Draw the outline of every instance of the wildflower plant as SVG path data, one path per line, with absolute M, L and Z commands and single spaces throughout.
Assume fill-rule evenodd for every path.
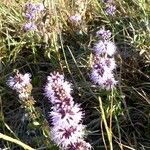
M 72 16 L 70 16 L 70 21 L 73 23 L 80 23 L 82 18 L 81 19 L 81 15 L 80 14 L 76 14 Z
M 111 4 L 112 5 L 109 5 L 106 9 L 106 13 L 109 15 L 114 15 L 114 14 L 116 10 L 116 6 Z
M 106 14 L 110 16 L 114 15 L 116 11 L 116 7 L 114 3 L 113 5 L 113 0 L 105 0 L 101 1 L 105 4 L 106 9 L 105 10 Z
M 17 70 L 15 75 L 14 76 L 10 76 L 8 80 L 7 81 L 7 85 L 12 89 L 16 91 L 18 95 L 20 104 L 21 104 L 21 108 L 24 109 L 25 113 L 22 118 L 21 121 L 23 122 L 27 121 L 28 123 L 27 122 L 28 133 L 29 135 L 33 133 L 37 134 L 36 137 L 32 137 L 33 142 L 38 136 L 41 140 L 41 136 L 42 136 L 42 140 L 38 143 L 45 144 L 51 147 L 55 147 L 52 143 L 51 145 L 51 140 L 49 140 L 48 135 L 49 128 L 48 123 L 45 118 L 42 114 L 40 109 L 35 107 L 35 102 L 36 102 L 33 97 L 31 92 L 32 92 L 31 76 L 32 75 L 28 73 L 22 74 Z
M 25 8 L 25 12 L 24 17 L 25 17 L 27 22 L 26 23 L 24 26 L 24 29 L 27 31 L 32 31 L 37 30 L 37 27 L 36 22 L 38 18 L 40 13 L 43 11 L 44 11 L 44 7 L 42 3 L 36 4 L 34 4 L 30 2 L 28 2 L 27 4 L 26 2 Z
M 76 8 L 71 8 L 74 9 L 74 13 L 71 17 L 70 15 L 70 21 L 73 23 L 77 24 L 81 23 L 82 19 L 82 15 L 86 14 L 85 13 L 85 4 L 83 0 L 77 0 L 73 2 L 75 7 Z
M 82 124 L 83 121 L 82 121 L 84 114 L 81 109 L 79 104 L 75 104 L 71 95 L 71 91 L 72 91 L 71 85 L 69 82 L 65 81 L 64 76 L 58 73 L 59 72 L 55 72 L 50 74 L 51 75 L 47 77 L 47 83 L 45 87 L 45 94 L 48 98 L 52 105 L 52 112 L 51 110 L 50 115 L 52 122 L 52 126 L 50 134 L 51 138 L 55 143 L 57 145 L 62 149 L 65 150 L 78 150 L 82 149 L 87 150 L 91 149 L 91 145 L 88 143 L 84 141 L 85 133 L 85 125 Z
M 116 47 L 114 43 L 110 41 L 111 33 L 108 29 L 107 31 L 103 28 L 101 28 L 96 34 L 98 38 L 98 40 L 94 45 L 93 49 L 92 49 L 94 54 L 93 65 L 91 73 L 91 80 L 92 80 L 94 84 L 99 85 L 101 88 L 102 89 L 110 90 L 114 88 L 117 83 L 117 82 L 114 77 L 114 73 L 113 72 L 116 67 L 116 65 L 114 57 L 113 57 L 116 51 Z
M 25 108 L 26 114 L 27 117 L 28 115 L 28 119 L 33 121 L 33 123 L 37 125 L 39 123 L 36 121 L 37 117 L 38 114 L 35 113 L 35 114 L 32 112 L 36 112 L 34 107 L 35 101 L 31 94 L 32 91 L 31 76 L 29 73 L 25 73 L 24 75 L 20 73 L 18 72 L 20 71 L 17 71 L 15 76 L 14 77 L 10 76 L 7 82 L 7 84 L 9 87 L 17 92 L 20 102 L 22 106 L 22 108 Z

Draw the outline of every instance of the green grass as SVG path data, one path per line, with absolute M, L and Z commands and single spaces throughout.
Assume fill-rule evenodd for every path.
M 81 104 L 86 114 L 84 121 L 87 126 L 87 130 L 88 134 L 87 141 L 90 142 L 95 150 L 101 149 L 112 150 L 146 150 L 150 149 L 150 71 L 150 2 L 145 0 L 113 0 L 118 9 L 116 13 L 113 17 L 105 15 L 104 4 L 99 0 L 45 0 L 44 2 L 46 9 L 39 17 L 37 21 L 38 27 L 38 32 L 26 32 L 22 29 L 25 22 L 23 15 L 25 1 L 21 0 L 18 2 L 14 0 L 10 2 L 1 0 L 0 5 L 0 133 L 1 133 L 28 145 L 35 149 L 44 150 L 51 149 L 49 150 L 57 149 L 52 143 L 49 137 L 48 113 L 50 110 L 50 106 L 43 94 L 43 88 L 46 82 L 46 76 L 53 71 L 58 71 L 64 74 L 67 80 L 71 82 L 74 90 L 73 95 L 75 101 Z M 119 83 L 116 89 L 110 93 L 105 91 L 102 91 L 91 83 L 89 76 L 90 74 L 92 54 L 91 51 L 92 45 L 95 40 L 95 33 L 103 25 L 112 32 L 112 40 L 117 44 L 117 53 L 115 57 L 118 66 L 116 71 L 117 79 Z M 45 118 L 44 122 L 39 120 L 40 126 L 33 125 L 31 122 L 21 121 L 26 112 L 22 108 L 16 93 L 7 87 L 6 82 L 9 76 L 13 74 L 16 69 L 23 73 L 29 72 L 32 74 L 33 96 L 36 101 L 34 105 L 36 112 L 40 114 L 40 118 Z M 22 149 L 20 143 L 11 141 L 8 137 L 4 140 L 0 140 L 0 147 L 12 150 L 18 149 Z M 72 24 L 68 18 L 76 12 L 82 13 L 82 23 L 79 25 Z

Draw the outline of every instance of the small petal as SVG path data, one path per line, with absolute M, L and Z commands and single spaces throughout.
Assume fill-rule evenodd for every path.
M 114 78 L 113 76 L 109 76 L 111 77 L 107 77 L 106 81 L 104 83 L 104 89 L 109 90 L 107 91 L 111 90 L 116 86 L 117 82 Z
M 111 34 L 110 30 L 107 30 L 107 31 L 103 28 L 100 29 L 100 30 L 96 32 L 97 37 L 99 37 L 104 40 L 108 40 L 111 36 Z
M 81 20 L 81 15 L 80 14 L 76 14 L 72 16 L 71 15 L 70 20 L 75 23 L 79 23 Z
M 31 30 L 29 31 L 34 31 L 38 28 L 37 27 L 34 23 L 30 22 L 24 25 L 24 28 L 26 31 Z
M 32 13 L 26 13 L 25 16 L 26 19 L 31 20 L 36 16 Z
M 30 85 L 31 78 L 30 80 L 31 75 L 27 73 L 23 75 L 19 73 L 18 73 L 14 76 L 16 77 L 9 77 L 8 82 L 7 80 L 7 85 L 14 90 L 16 90 L 18 92 L 22 91 L 29 83 Z
M 104 42 L 100 40 L 101 41 L 99 41 L 94 45 L 93 50 L 94 51 L 96 55 L 98 55 L 106 53 L 106 47 L 105 42 Z
M 116 51 L 116 47 L 114 43 L 110 41 L 107 41 L 106 44 L 106 53 L 110 56 L 114 55 Z
M 110 6 L 106 8 L 106 13 L 109 15 L 114 15 L 114 14 L 116 10 L 116 6 L 114 5 L 110 5 Z
M 36 7 L 37 12 L 40 12 L 44 10 L 44 6 L 41 2 L 40 4 L 37 4 Z
M 90 150 L 91 149 L 91 145 L 83 140 L 78 140 L 78 142 L 74 144 L 69 145 L 67 149 L 68 150 Z

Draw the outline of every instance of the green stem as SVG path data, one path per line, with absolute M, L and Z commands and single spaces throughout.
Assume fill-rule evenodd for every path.
M 100 108 L 102 115 L 101 113 L 102 117 L 102 121 L 103 120 L 106 131 L 109 142 L 110 148 L 110 150 L 113 150 L 112 139 L 112 135 L 111 131 L 108 126 L 106 119 L 105 114 L 103 107 L 101 98 L 99 96 L 99 100 Z
M 26 150 L 36 150 L 27 145 L 18 140 L 8 136 L 1 133 L 0 134 L 0 139 L 2 139 L 16 144 L 22 147 Z

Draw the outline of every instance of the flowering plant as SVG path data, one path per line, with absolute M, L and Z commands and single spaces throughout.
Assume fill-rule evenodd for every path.
M 43 10 L 44 12 L 44 5 L 41 3 L 37 4 L 33 4 L 30 2 L 26 4 L 25 7 L 25 15 L 24 15 L 27 21 L 28 22 L 24 25 L 24 29 L 27 31 L 33 31 L 37 30 L 37 25 L 35 23 L 39 15 Z
M 114 60 L 113 56 L 116 51 L 116 47 L 114 43 L 110 41 L 111 33 L 108 29 L 107 31 L 103 28 L 96 33 L 96 34 L 99 39 L 97 43 L 93 45 L 95 46 L 93 48 L 94 56 L 93 65 L 91 73 L 91 79 L 94 83 L 98 85 L 103 89 L 109 90 L 113 89 L 117 82 L 114 77 L 113 71 L 116 67 L 115 58 Z
M 90 144 L 84 141 L 85 131 L 85 127 L 82 123 L 83 113 L 81 110 L 79 105 L 74 103 L 73 98 L 71 95 L 72 87 L 71 89 L 71 84 L 66 81 L 65 82 L 64 76 L 58 73 L 55 72 L 50 74 L 51 75 L 47 77 L 47 83 L 45 87 L 45 95 L 47 96 L 49 100 L 52 104 L 52 111 L 50 112 L 50 116 L 52 120 L 52 126 L 50 134 L 51 138 L 61 149 L 66 150 L 78 150 L 82 149 L 87 150 L 91 149 L 91 148 Z
M 35 102 L 34 98 L 33 97 L 31 92 L 32 92 L 31 75 L 32 74 L 26 73 L 24 75 L 20 73 L 19 73 L 19 71 L 17 71 L 14 77 L 12 76 L 10 76 L 7 82 L 7 85 L 12 89 L 16 91 L 18 95 L 22 108 L 26 109 L 25 110 L 25 115 L 23 117 L 23 121 L 24 119 L 31 120 L 34 125 L 39 125 L 39 121 L 38 123 L 39 117 L 39 113 L 36 111 L 34 106 Z

